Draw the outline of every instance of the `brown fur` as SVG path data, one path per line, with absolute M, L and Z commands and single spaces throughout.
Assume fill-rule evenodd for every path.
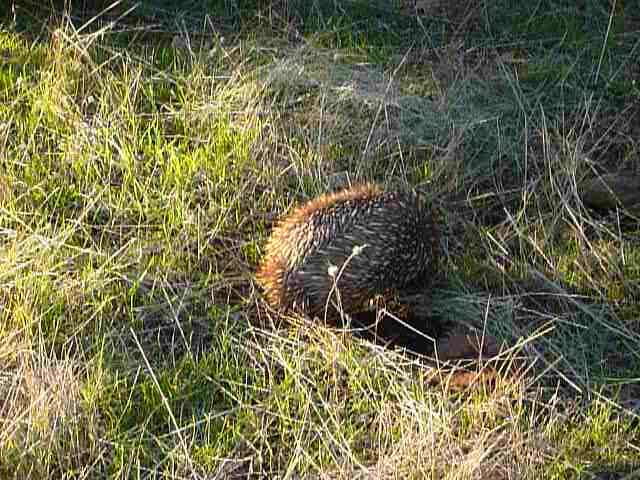
M 348 189 L 318 197 L 298 207 L 287 216 L 281 219 L 274 228 L 266 246 L 266 255 L 256 274 L 257 281 L 263 287 L 268 303 L 279 309 L 287 308 L 291 306 L 287 299 L 287 293 L 284 288 L 283 278 L 287 272 L 287 261 L 282 255 L 280 246 L 288 244 L 290 240 L 291 231 L 300 225 L 305 223 L 310 216 L 315 212 L 326 209 L 339 202 L 370 198 L 381 193 L 381 189 L 377 185 L 371 184 L 361 184 Z
M 437 235 L 434 230 L 424 230 L 421 219 L 422 212 L 415 197 L 395 192 L 384 193 L 377 185 L 363 184 L 334 193 L 321 196 L 299 207 L 276 224 L 266 246 L 266 255 L 256 274 L 256 279 L 263 289 L 268 303 L 278 309 L 301 308 L 311 315 L 320 315 L 324 309 L 324 300 L 328 295 L 331 284 L 324 262 L 341 266 L 351 253 L 351 247 L 360 244 L 373 244 L 370 251 L 357 258 L 352 258 L 339 282 L 339 293 L 344 309 L 348 314 L 361 309 L 374 295 L 383 293 L 387 286 L 380 287 L 378 283 L 390 282 L 391 291 L 399 282 L 386 277 L 384 267 L 391 271 L 402 258 L 395 258 L 395 253 L 411 253 L 410 246 L 402 244 L 407 235 L 417 242 L 423 255 L 434 254 L 433 240 Z M 406 269 L 409 277 L 416 268 L 412 265 Z

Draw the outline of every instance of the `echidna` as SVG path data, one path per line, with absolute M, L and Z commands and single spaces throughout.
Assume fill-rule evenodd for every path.
M 380 296 L 385 299 L 413 283 L 428 282 L 437 260 L 438 231 L 432 210 L 422 203 L 416 194 L 401 192 L 384 192 L 378 185 L 364 184 L 334 193 L 321 196 L 297 208 L 276 225 L 267 244 L 265 257 L 257 272 L 257 280 L 264 290 L 267 301 L 278 310 L 299 309 L 310 315 L 335 320 L 340 309 L 348 314 L 364 310 L 371 299 Z

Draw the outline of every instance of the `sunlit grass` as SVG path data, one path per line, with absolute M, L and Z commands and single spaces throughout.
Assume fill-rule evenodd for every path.
M 559 8 L 544 12 L 518 11 L 440 11 L 432 17 L 399 16 L 380 5 L 346 4 L 344 8 L 273 10 L 224 10 L 225 28 L 206 25 L 199 42 L 184 26 L 175 34 L 143 27 L 141 37 L 98 22 L 81 30 L 76 18 L 51 17 L 39 36 L 8 21 L 0 36 L 0 363 L 0 476 L 10 478 L 114 477 L 227 478 L 238 476 L 337 478 L 588 478 L 600 471 L 636 472 L 640 438 L 637 422 L 640 369 L 640 249 L 637 218 L 623 207 L 603 213 L 585 206 L 583 185 L 617 163 L 637 173 L 638 144 L 626 116 L 633 114 L 634 85 L 622 74 L 640 40 L 630 31 L 621 45 L 606 37 L 609 12 L 597 9 L 579 18 Z M 504 358 L 470 365 L 471 372 L 498 372 L 490 383 L 479 380 L 461 391 L 452 388 L 451 369 L 298 318 L 285 320 L 264 306 L 252 276 L 274 218 L 315 195 L 361 180 L 373 180 L 394 188 L 417 187 L 434 193 L 443 212 L 445 238 L 441 280 L 433 294 L 433 312 L 452 330 L 491 335 L 506 344 Z M 410 41 L 391 27 L 406 25 L 420 42 Z M 127 18 L 150 21 L 143 8 Z M 596 73 L 608 88 L 591 88 Z M 161 19 L 171 12 L 166 5 L 158 10 Z M 516 49 L 504 45 L 515 38 L 521 42 Z

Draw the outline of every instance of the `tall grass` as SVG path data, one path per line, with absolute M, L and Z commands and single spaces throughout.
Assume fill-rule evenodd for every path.
M 606 173 L 637 174 L 638 89 L 631 72 L 639 41 L 638 32 L 619 23 L 619 12 L 591 1 L 578 15 L 560 2 L 510 8 L 469 4 L 463 12 L 441 5 L 431 16 L 400 15 L 394 7 L 358 3 L 242 5 L 225 1 L 225 22 L 191 22 L 199 16 L 188 1 L 173 24 L 171 6 L 158 5 L 156 25 L 146 4 L 120 18 L 124 5 L 82 24 L 73 14 L 37 23 L 20 4 L 0 35 L 0 430 L 0 468 L 3 478 L 139 477 L 204 478 L 595 478 L 601 471 L 634 477 L 640 467 L 638 422 L 640 246 L 637 214 L 623 205 L 605 212 L 589 208 L 585 184 Z M 455 389 L 454 365 L 387 348 L 300 318 L 283 318 L 266 307 L 252 277 L 273 220 L 299 202 L 359 180 L 374 180 L 394 189 L 416 187 L 433 193 L 443 210 L 445 259 L 431 308 L 452 331 L 492 336 L 505 344 L 502 356 L 465 365 L 472 381 Z M 204 13 L 223 7 L 200 2 Z

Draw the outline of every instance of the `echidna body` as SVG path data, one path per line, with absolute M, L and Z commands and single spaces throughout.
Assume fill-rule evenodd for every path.
M 335 317 L 335 304 L 348 314 L 362 310 L 370 299 L 378 295 L 387 295 L 417 281 L 427 280 L 433 270 L 437 250 L 438 236 L 431 210 L 422 205 L 415 194 L 400 192 L 384 192 L 377 185 L 366 184 L 319 197 L 296 209 L 277 224 L 267 244 L 265 258 L 257 273 L 257 279 L 263 288 L 268 302 L 278 309 L 299 308 L 311 315 Z

